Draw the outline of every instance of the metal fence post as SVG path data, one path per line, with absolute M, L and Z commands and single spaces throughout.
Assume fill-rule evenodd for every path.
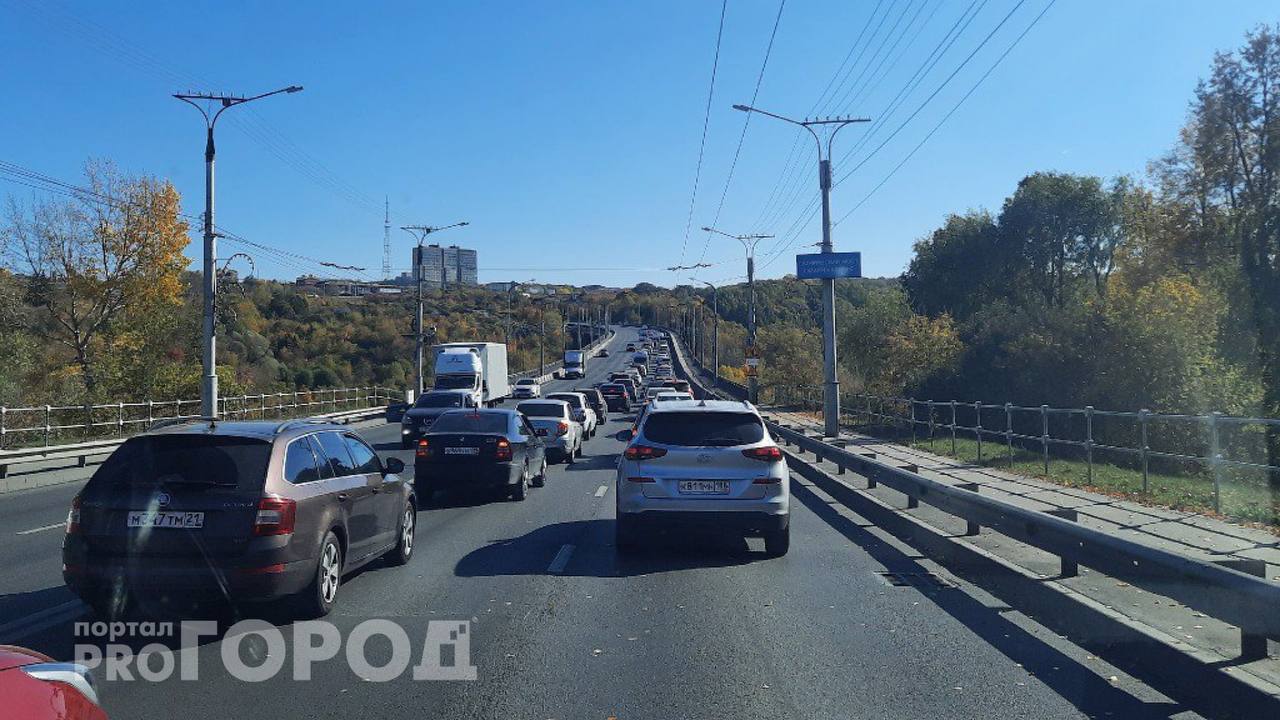
M 956 423 L 957 404 L 955 400 L 950 400 L 950 421 L 951 443 L 951 453 L 953 457 L 957 456 Z
M 1085 442 L 1087 458 L 1087 480 L 1091 485 L 1094 479 L 1093 462 L 1093 414 L 1094 410 L 1093 406 L 1086 406 L 1085 410 L 1086 420 L 1086 438 Z
M 45 405 L 44 440 L 44 445 L 49 446 L 51 427 L 51 415 L 52 409 L 50 405 Z
M 1048 406 L 1041 404 L 1042 434 L 1041 438 L 1042 442 L 1042 449 L 1044 473 L 1047 478 L 1050 472 L 1049 465 L 1049 435 L 1048 412 Z
M 1210 460 L 1213 477 L 1213 506 L 1215 512 L 1220 512 L 1220 499 L 1222 479 L 1222 456 L 1221 452 L 1218 421 L 1221 413 L 1215 411 L 1208 416 L 1210 435 Z
M 154 402 L 150 398 L 147 402 L 147 427 L 149 428 L 154 422 Z
M 1140 449 L 1142 469 L 1142 492 L 1146 495 L 1149 491 L 1149 459 L 1148 424 L 1150 411 L 1144 408 L 1139 411 L 1139 415 L 1141 436 L 1141 445 Z
M 929 435 L 929 446 L 931 450 L 934 444 L 935 424 L 934 409 L 932 400 L 927 400 L 927 404 Z
M 915 403 L 914 397 L 908 398 L 911 435 L 911 444 L 913 448 L 917 443 L 916 435 Z
M 974 401 L 975 415 L 975 431 L 977 442 L 977 461 L 980 465 L 983 459 L 982 452 L 982 436 L 981 401 Z
M 117 403 L 117 424 L 118 432 L 123 432 L 124 424 L 124 403 L 121 401 Z
M 7 407 L 0 407 L 0 449 L 4 449 L 5 444 Z
M 1006 402 L 1005 405 L 1006 429 L 1005 429 L 1007 448 L 1007 460 L 1008 468 L 1012 470 L 1013 464 L 1013 451 L 1012 442 L 1013 436 L 1011 414 L 1012 407 L 1010 402 Z

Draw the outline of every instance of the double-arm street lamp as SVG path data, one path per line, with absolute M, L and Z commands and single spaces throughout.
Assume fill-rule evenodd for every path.
M 718 328 L 718 296 L 717 287 L 711 282 L 690 277 L 690 280 L 696 283 L 701 283 L 709 287 L 712 293 L 713 333 L 713 349 L 712 357 L 714 378 L 717 386 L 719 382 Z
M 756 343 L 756 324 L 754 278 L 754 254 L 756 246 L 760 240 L 772 238 L 775 236 L 759 234 L 737 235 L 728 233 L 713 227 L 704 227 L 703 230 L 741 241 L 746 252 L 749 299 L 747 324 L 748 334 L 748 352 L 754 352 Z M 751 373 L 748 377 L 748 388 L 749 398 L 752 403 L 758 403 L 759 380 L 753 368 Z
M 414 328 L 415 344 L 416 383 L 415 398 L 421 395 L 424 389 L 425 370 L 424 365 L 425 340 L 424 323 L 424 279 L 422 275 L 422 254 L 425 240 L 429 234 L 452 228 L 466 226 L 468 222 L 464 221 L 444 226 L 430 226 L 420 225 L 402 226 L 401 228 L 415 238 L 417 244 L 413 254 L 413 272 L 416 283 L 416 319 Z
M 870 118 L 842 117 L 814 118 L 800 121 L 749 106 L 739 104 L 732 107 L 737 110 L 750 113 L 754 112 L 805 128 L 812 136 L 817 144 L 822 214 L 822 234 L 821 253 L 834 253 L 831 231 L 830 190 L 832 185 L 831 150 L 834 139 L 839 130 L 850 124 L 868 122 Z M 824 434 L 829 437 L 838 436 L 840 406 L 836 348 L 836 328 L 834 296 L 835 278 L 824 278 L 823 285 L 824 392 Z M 822 140 L 815 128 L 819 128 L 830 125 L 833 129 L 827 137 L 825 154 Z
M 223 112 L 230 108 L 281 93 L 295 93 L 302 90 L 302 86 L 290 86 L 249 97 L 201 93 L 177 93 L 172 96 L 195 107 L 205 119 L 207 132 L 205 155 L 206 169 L 205 210 L 204 217 L 202 279 L 203 313 L 201 412 L 203 418 L 216 419 L 218 412 L 218 385 L 216 373 L 216 356 L 215 301 L 217 292 L 216 275 L 216 234 L 214 230 L 214 208 L 215 154 L 214 131 L 217 120 Z M 202 102 L 215 102 L 221 105 L 212 115 Z

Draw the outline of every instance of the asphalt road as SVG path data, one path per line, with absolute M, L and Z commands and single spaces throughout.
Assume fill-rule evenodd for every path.
M 287 620 L 272 620 L 286 632 L 286 667 L 270 681 L 250 683 L 232 678 L 220 660 L 227 638 L 213 638 L 198 649 L 199 680 L 102 682 L 103 703 L 113 717 L 644 718 L 830 717 L 953 718 L 1166 717 L 1179 711 L 1144 687 L 1108 679 L 1082 652 L 969 587 L 936 587 L 928 581 L 895 587 L 881 572 L 922 573 L 927 562 L 882 536 L 798 478 L 794 479 L 791 554 L 768 560 L 758 540 L 675 537 L 634 558 L 619 558 L 613 548 L 613 472 L 622 444 L 611 436 L 631 419 L 614 416 L 574 466 L 553 465 L 545 488 L 533 489 L 525 502 L 464 500 L 420 512 L 416 554 L 405 568 L 374 565 L 345 580 L 336 611 L 329 618 L 346 637 L 361 621 L 389 618 L 407 631 L 416 666 L 430 621 L 470 620 L 470 661 L 477 669 L 477 681 L 412 680 L 410 671 L 388 682 L 370 682 L 349 668 L 343 654 L 312 667 L 312 680 L 294 680 L 290 663 L 295 654 Z M 26 531 L 61 522 L 74 485 L 5 496 L 0 525 L 0 643 L 16 642 L 69 659 L 76 608 L 59 580 L 60 529 Z M 597 382 L 627 359 L 622 345 L 636 333 L 624 328 L 611 344 L 609 359 L 592 359 L 586 384 Z M 413 457 L 398 447 L 398 425 L 361 430 L 385 456 Z M 364 652 L 373 665 L 388 660 L 391 645 L 374 638 Z M 583 381 L 554 381 L 546 389 L 565 389 Z M 258 645 L 244 642 L 239 649 L 247 657 Z

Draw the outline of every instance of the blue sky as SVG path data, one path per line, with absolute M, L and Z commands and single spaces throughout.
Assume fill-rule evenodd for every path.
M 5 110 L 0 115 L 0 159 L 77 183 L 85 158 L 110 158 L 126 170 L 172 178 L 192 214 L 203 210 L 202 127 L 197 113 L 168 96 L 179 89 L 213 89 L 249 94 L 300 83 L 306 91 L 230 110 L 218 128 L 218 223 L 242 236 L 307 258 L 368 267 L 369 278 L 380 275 L 384 195 L 390 198 L 393 225 L 472 222 L 437 239 L 478 249 L 482 281 L 513 279 L 620 285 L 686 282 L 688 274 L 658 270 L 677 263 L 710 262 L 700 277 L 718 281 L 743 274 L 740 245 L 696 229 L 712 222 L 729 231 L 779 234 L 759 246 L 759 275 L 772 278 L 794 270 L 794 254 L 820 238 L 817 222 L 795 223 L 818 192 L 810 139 L 798 145 L 793 127 L 758 117 L 751 121 L 727 193 L 726 180 L 746 117 L 729 106 L 750 101 L 779 5 L 773 0 L 729 0 L 692 232 L 684 241 L 720 9 L 719 0 L 547 2 L 287 3 L 225 2 L 38 3 L 32 0 L 0 0 L 0 50 Z M 955 211 L 998 207 L 1021 177 L 1036 170 L 1142 175 L 1147 162 L 1172 147 L 1197 80 L 1207 74 L 1214 51 L 1234 49 L 1257 23 L 1280 21 L 1280 8 L 1269 0 L 1059 0 L 928 143 L 835 231 L 837 249 L 862 251 L 865 275 L 896 275 L 907 265 L 913 243 Z M 843 102 L 825 102 L 818 111 L 879 116 L 969 4 L 969 0 L 883 0 L 833 1 L 787 0 L 756 105 L 796 117 L 811 112 L 834 76 Z M 833 191 L 833 215 L 839 219 L 889 173 L 993 63 L 1049 0 L 1025 0 L 1008 22 L 903 130 Z M 893 116 L 848 159 L 843 158 L 873 126 L 849 127 L 836 142 L 837 177 L 861 161 L 961 63 L 1019 0 L 978 0 L 974 20 Z M 318 265 L 250 249 L 262 275 L 289 279 Z M 407 268 L 410 239 L 394 230 L 392 266 Z M 29 200 L 34 191 L 0 180 L 0 194 Z M 835 76 L 851 47 L 856 60 Z M 227 242 L 221 254 L 246 249 Z

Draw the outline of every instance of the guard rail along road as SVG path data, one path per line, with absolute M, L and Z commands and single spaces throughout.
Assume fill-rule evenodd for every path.
M 915 466 L 900 467 L 848 449 L 772 420 L 765 414 L 771 432 L 785 444 L 801 450 L 865 477 L 869 489 L 881 484 L 907 496 L 909 508 L 924 503 L 963 520 L 970 536 L 984 528 L 1060 557 L 1062 576 L 1073 576 L 1082 565 L 1117 580 L 1177 601 L 1202 613 L 1240 628 L 1241 660 L 1264 658 L 1268 651 L 1268 639 L 1280 641 L 1280 584 L 1230 567 L 1177 554 L 1076 524 L 1072 512 L 1047 513 L 1023 508 L 979 494 L 977 484 L 951 485 L 919 475 Z M 682 344 L 675 340 L 675 361 L 680 370 L 705 393 L 708 384 L 687 360 Z M 721 379 L 715 393 L 729 398 L 744 399 L 747 388 Z M 1230 561 L 1234 566 L 1254 569 L 1238 561 Z

